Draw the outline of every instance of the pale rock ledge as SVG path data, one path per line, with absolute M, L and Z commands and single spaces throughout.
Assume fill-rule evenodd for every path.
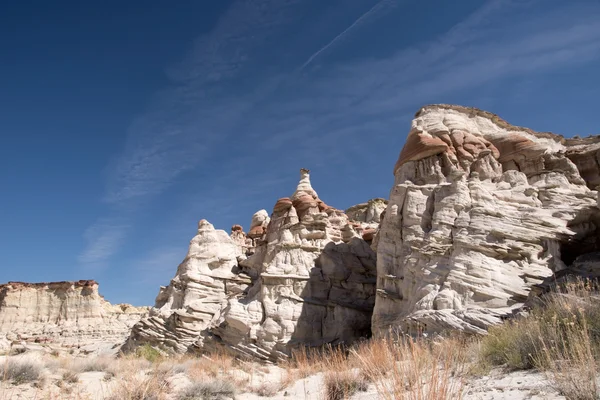
M 92 353 L 109 352 L 123 343 L 128 336 L 132 326 L 148 313 L 148 307 L 136 307 L 126 304 L 111 305 L 98 292 L 98 284 L 92 280 L 81 280 L 74 282 L 65 281 L 61 282 L 37 283 L 9 282 L 0 286 L 0 351 L 6 351 L 12 346 L 35 348 L 69 349 L 75 353 Z

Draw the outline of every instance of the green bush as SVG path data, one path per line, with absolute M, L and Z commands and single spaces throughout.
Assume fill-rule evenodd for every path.
M 136 355 L 149 361 L 153 363 L 162 360 L 163 356 L 161 352 L 148 344 L 144 344 L 144 345 L 136 349 Z

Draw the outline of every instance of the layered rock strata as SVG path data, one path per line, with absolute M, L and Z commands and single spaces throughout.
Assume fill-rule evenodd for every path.
M 377 227 L 382 201 L 360 213 L 362 220 L 353 222 L 343 212 L 325 204 L 311 186 L 308 170 L 302 170 L 298 187 L 291 197 L 277 200 L 270 218 L 264 209 L 253 215 L 250 230 L 246 236 L 251 242 L 242 247 L 241 228 L 234 229 L 231 238 L 223 231 L 216 230 L 205 221 L 201 221 L 198 235 L 193 239 L 187 256 L 168 287 L 162 288 L 150 317 L 135 325 L 126 349 L 144 342 L 163 346 L 179 352 L 220 347 L 239 354 L 264 359 L 274 359 L 287 356 L 294 346 L 347 342 L 370 334 L 371 315 L 375 299 L 375 254 L 361 235 L 365 227 Z
M 567 139 L 555 134 L 541 133 L 511 125 L 491 113 L 457 106 L 433 105 L 420 110 L 413 121 L 407 140 L 394 169 L 395 181 L 376 242 L 377 260 L 377 297 L 373 317 L 373 331 L 377 336 L 392 331 L 419 333 L 452 329 L 481 333 L 523 305 L 533 288 L 558 271 L 568 269 L 583 254 L 597 250 L 600 215 L 597 205 L 597 192 L 592 190 L 599 181 L 598 160 L 599 138 Z
M 112 347 L 123 342 L 128 336 L 132 326 L 148 313 L 148 307 L 136 307 L 126 304 L 111 305 L 98 292 L 98 284 L 90 279 L 74 282 L 29 283 L 13 282 L 0 285 L 0 336 L 5 337 L 1 340 L 3 347 L 36 343 L 56 348 L 70 348 L 91 352 Z

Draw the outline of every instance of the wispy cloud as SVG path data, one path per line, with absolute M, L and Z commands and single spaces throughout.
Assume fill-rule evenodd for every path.
M 336 62 L 336 52 L 341 42 L 357 37 L 381 15 L 403 17 L 400 1 L 381 0 L 331 39 L 302 54 L 287 48 L 285 29 L 293 23 L 298 1 L 265 0 L 236 2 L 222 18 L 212 32 L 197 40 L 193 49 L 182 63 L 169 71 L 174 85 L 158 95 L 152 107 L 132 124 L 125 148 L 111 167 L 105 200 L 115 208 L 162 193 L 185 174 L 200 170 L 210 171 L 216 183 L 212 188 L 199 185 L 187 205 L 200 218 L 217 209 L 226 210 L 265 200 L 261 196 L 286 179 L 287 168 L 325 166 L 338 179 L 377 167 L 380 172 L 382 154 L 391 157 L 400 150 L 409 115 L 426 103 L 447 101 L 468 90 L 476 97 L 478 87 L 513 76 L 529 76 L 597 60 L 600 56 L 600 5 L 593 3 L 552 1 L 553 7 L 540 0 L 494 0 L 484 2 L 481 7 L 435 38 L 394 49 L 394 37 L 376 37 L 372 39 L 389 43 L 387 54 L 374 57 L 355 57 L 344 63 Z M 82 253 L 81 262 L 109 257 L 125 233 L 118 220 L 113 227 L 106 226 L 104 244 L 92 244 Z M 318 60 L 325 67 L 315 70 L 307 67 Z M 279 37 L 278 47 L 272 47 L 272 37 Z M 273 206 L 269 200 L 261 207 Z
M 120 245 L 130 227 L 130 226 L 121 220 L 101 219 L 94 224 L 86 229 L 83 236 L 87 243 L 86 248 L 79 256 L 79 262 L 88 267 L 102 268 L 107 266 L 103 262 L 116 251 Z
M 331 149 L 345 137 L 368 142 L 363 125 L 377 120 L 383 123 L 390 121 L 397 122 L 397 116 L 409 109 L 413 112 L 426 103 L 443 101 L 448 95 L 512 76 L 546 72 L 595 60 L 600 57 L 600 5 L 591 5 L 584 7 L 564 5 L 557 10 L 550 10 L 519 19 L 510 13 L 525 10 L 533 2 L 490 1 L 448 31 L 431 41 L 399 50 L 384 58 L 360 60 L 342 65 L 333 64 L 326 72 L 299 81 L 295 98 L 285 103 L 272 104 L 270 113 L 279 117 L 261 124 L 264 130 L 279 132 L 269 146 L 272 151 L 289 147 L 301 137 L 305 143 L 313 143 L 312 156 L 316 159 L 329 156 Z M 400 128 L 387 125 L 387 134 Z M 379 131 L 368 131 L 370 137 Z
M 359 27 L 364 24 L 371 22 L 379 13 L 383 12 L 388 8 L 395 5 L 398 1 L 390 0 L 381 0 L 363 14 L 361 15 L 352 23 L 325 45 L 312 54 L 300 68 L 301 71 L 308 66 L 315 59 L 322 53 L 340 41 L 354 29 Z
M 167 71 L 174 84 L 157 95 L 148 111 L 136 119 L 129 128 L 125 148 L 109 167 L 105 198 L 114 213 L 123 215 L 162 192 L 176 181 L 182 174 L 195 168 L 211 155 L 210 149 L 233 133 L 246 113 L 277 86 L 276 80 L 244 92 L 230 89 L 253 63 L 252 52 L 264 45 L 264 41 L 278 28 L 287 23 L 297 0 L 240 0 L 233 4 L 210 33 L 199 38 L 183 62 Z M 110 225 L 102 222 L 91 227 L 85 233 L 88 244 L 78 259 L 84 264 L 97 264 L 107 259 L 117 251 L 126 232 L 121 222 Z

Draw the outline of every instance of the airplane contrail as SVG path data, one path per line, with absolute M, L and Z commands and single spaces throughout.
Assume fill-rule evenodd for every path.
M 358 25 L 366 20 L 370 16 L 391 1 L 388 0 L 381 0 L 370 9 L 362 15 L 357 19 L 349 26 L 324 46 L 309 57 L 307 61 L 298 69 L 301 71 L 313 61 L 320 54 L 326 50 L 339 40 L 352 29 Z

